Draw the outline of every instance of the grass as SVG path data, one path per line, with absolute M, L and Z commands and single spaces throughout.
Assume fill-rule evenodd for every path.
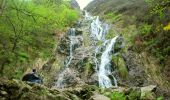
M 128 75 L 128 72 L 124 61 L 122 57 L 121 58 L 121 54 L 120 54 L 116 56 L 112 56 L 112 60 L 116 65 L 116 66 L 118 69 L 120 77 L 124 79 L 127 79 Z

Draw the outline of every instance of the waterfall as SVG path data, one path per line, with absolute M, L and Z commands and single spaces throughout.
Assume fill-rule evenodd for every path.
M 111 65 L 110 62 L 112 58 L 111 50 L 112 51 L 114 47 L 114 43 L 115 44 L 117 38 L 119 37 L 117 36 L 115 37 L 109 41 L 107 42 L 110 42 L 106 47 L 105 51 L 102 53 L 100 66 L 99 67 L 98 77 L 99 79 L 99 86 L 103 88 L 107 88 L 112 87 L 112 83 L 110 78 L 107 76 L 112 75 L 110 65 Z M 113 76 L 114 80 L 115 87 L 116 85 L 117 87 L 117 82 Z
M 63 72 L 59 74 L 59 77 L 56 83 L 55 84 L 56 87 L 59 88 L 64 88 L 65 84 L 64 83 L 64 75 L 66 71 L 67 69 L 68 71 L 68 68 L 73 58 L 73 53 L 74 45 L 73 41 L 74 43 L 75 32 L 75 28 L 70 28 L 70 30 L 68 32 L 69 37 L 70 41 L 69 46 L 69 56 L 67 57 L 68 59 L 68 61 L 66 61 L 65 68 Z
M 114 70 L 111 65 L 112 56 L 114 56 L 115 52 L 114 54 L 115 44 L 119 42 L 118 41 L 120 36 L 115 36 L 115 37 L 111 39 L 107 39 L 105 38 L 110 28 L 109 25 L 100 21 L 99 16 L 90 16 L 90 14 L 86 12 L 85 13 L 85 23 L 87 23 L 87 21 L 90 25 L 90 33 L 91 31 L 90 37 L 92 37 L 91 41 L 92 45 L 95 49 L 94 50 L 93 60 L 95 64 L 95 70 L 98 76 L 99 87 L 104 88 L 109 88 L 113 86 L 117 86 L 117 81 L 112 72 Z M 69 39 L 69 45 L 67 44 L 69 48 L 69 56 L 66 58 L 65 65 L 64 69 L 65 68 L 59 75 L 57 82 L 56 82 L 54 87 L 61 88 L 63 88 L 74 82 L 74 77 L 76 82 L 77 81 L 76 77 L 77 77 L 73 72 L 70 67 L 72 63 L 73 59 L 73 52 L 74 50 L 77 46 L 79 41 L 76 35 L 75 34 L 75 28 L 70 28 L 67 35 Z M 97 45 L 98 42 L 103 44 Z
M 68 59 L 69 59 L 67 63 L 66 61 L 65 67 L 67 68 L 70 64 L 73 58 L 73 53 L 74 43 L 73 43 L 75 35 L 75 28 L 70 28 L 69 33 L 68 31 L 69 35 L 68 33 L 70 41 L 69 48 L 69 55 Z
M 100 51 L 101 47 L 98 47 L 97 45 L 95 52 L 94 60 L 96 65 L 96 68 L 98 75 L 99 86 L 103 88 L 108 88 L 113 86 L 112 83 L 112 81 L 109 76 L 113 79 L 115 87 L 116 85 L 117 87 L 117 82 L 116 78 L 112 75 L 111 70 L 111 64 L 110 64 L 112 57 L 112 53 L 114 50 L 114 46 L 116 42 L 116 41 L 119 36 L 117 36 L 110 40 L 106 40 L 105 37 L 109 30 L 109 25 L 105 23 L 103 23 L 99 20 L 99 16 L 98 16 L 94 18 L 91 24 L 91 33 L 92 37 L 97 39 L 97 41 L 102 41 L 103 43 L 102 47 L 104 47 L 104 50 L 102 54 L 100 59 L 100 63 L 97 62 L 99 62 L 96 56 L 99 51 Z
M 83 11 L 85 12 L 85 20 L 92 20 L 93 18 L 87 11 Z
M 101 40 L 102 39 L 102 35 L 103 29 L 99 20 L 99 16 L 97 16 L 96 20 L 93 20 L 92 24 L 91 22 L 91 33 L 96 36 L 97 40 Z
M 64 70 L 63 72 L 59 74 L 59 77 L 56 83 L 55 84 L 56 87 L 59 88 L 64 88 L 64 82 L 63 84 L 64 78 L 64 72 L 65 74 Z

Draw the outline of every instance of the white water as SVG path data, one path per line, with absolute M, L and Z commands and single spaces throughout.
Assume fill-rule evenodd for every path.
M 65 64 L 65 68 L 66 68 L 60 75 L 59 73 L 59 77 L 55 85 L 57 88 L 64 88 L 65 85 L 63 81 L 64 81 L 64 76 L 65 72 L 69 66 L 73 58 L 73 51 L 74 45 L 73 41 L 74 43 L 75 32 L 75 28 L 71 28 L 68 33 L 70 41 L 69 48 L 69 56 L 67 57 L 68 59 L 67 63 Z
M 94 36 L 98 39 L 96 40 L 101 40 L 102 39 L 102 35 L 103 29 L 101 26 L 101 24 L 99 20 L 99 19 L 98 15 L 95 21 L 94 19 L 93 22 L 91 24 L 91 34 L 94 35 L 96 35 Z
M 93 18 L 87 11 L 83 11 L 85 12 L 85 20 L 92 20 Z
M 114 47 L 114 43 L 115 44 L 117 38 L 118 38 L 118 36 L 114 37 L 111 41 L 107 41 L 111 43 L 107 43 L 109 44 L 107 45 L 105 50 L 102 54 L 101 58 L 101 62 L 99 68 L 98 76 L 99 80 L 99 86 L 103 88 L 107 88 L 112 87 L 112 83 L 110 78 L 107 76 L 111 75 L 112 76 L 110 65 L 111 65 L 110 62 L 112 58 L 111 50 L 112 51 Z M 114 80 L 115 87 L 116 85 L 117 87 L 117 82 L 114 77 L 115 82 Z
M 99 19 L 99 16 L 95 17 L 97 18 L 94 18 L 91 24 L 91 35 L 94 37 L 99 41 L 103 41 L 103 45 L 102 45 L 105 49 L 101 56 L 100 63 L 98 64 L 99 61 L 98 60 L 96 57 L 96 56 L 99 51 L 100 47 L 97 47 L 95 51 L 94 61 L 95 61 L 97 71 L 98 75 L 99 86 L 103 88 L 108 88 L 113 86 L 112 84 L 112 80 L 108 77 L 111 76 L 112 76 L 113 82 L 114 80 L 114 85 L 117 86 L 117 82 L 116 78 L 112 75 L 111 68 L 111 64 L 110 64 L 112 57 L 112 53 L 110 52 L 113 52 L 115 43 L 118 37 L 119 36 L 117 36 L 110 40 L 106 40 L 105 37 L 109 30 L 109 25 L 101 22 Z M 85 15 L 87 20 L 89 16 L 89 13 L 87 17 L 87 13 L 86 15 Z
M 116 42 L 116 41 L 119 36 L 115 36 L 113 39 L 107 40 L 106 41 L 105 37 L 109 30 L 109 25 L 100 21 L 98 16 L 96 17 L 89 16 L 91 15 L 87 13 L 85 15 L 85 20 L 90 21 L 88 20 L 93 20 L 91 24 L 91 34 L 95 40 L 100 41 L 101 41 L 104 43 L 100 46 L 96 46 L 94 58 L 94 61 L 96 65 L 96 71 L 98 75 L 99 86 L 103 88 L 108 88 L 113 86 L 113 81 L 114 83 L 114 85 L 117 86 L 117 81 L 115 77 L 113 75 L 111 69 L 111 63 L 112 56 L 114 52 L 114 46 Z M 65 65 L 65 69 L 59 76 L 58 80 L 55 85 L 58 88 L 64 88 L 66 86 L 64 78 L 67 71 L 68 69 L 69 71 L 69 66 L 73 58 L 73 51 L 75 39 L 75 29 L 73 28 L 71 28 L 69 32 L 69 37 L 70 41 L 69 48 L 69 53 L 68 60 Z M 98 59 L 97 54 L 100 54 L 102 52 L 100 59 L 99 57 Z
M 60 72 L 57 82 L 55 84 L 56 87 L 59 88 L 64 88 L 64 83 L 63 85 L 64 77 L 64 72 L 65 74 L 64 70 L 61 74 Z
M 67 68 L 70 64 L 73 58 L 73 49 L 74 43 L 73 43 L 75 35 L 75 28 L 71 28 L 69 31 L 69 36 L 70 34 L 69 39 L 70 39 L 69 50 L 69 57 L 67 58 L 69 58 L 68 62 L 67 62 L 65 67 Z

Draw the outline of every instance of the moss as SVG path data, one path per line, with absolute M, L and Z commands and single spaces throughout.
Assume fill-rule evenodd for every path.
M 116 36 L 117 34 L 117 33 L 114 29 L 110 29 L 108 34 L 106 34 L 106 39 L 110 39 Z
M 84 70 L 85 76 L 87 76 L 93 72 L 93 66 L 91 61 L 93 60 L 89 59 L 88 59 L 86 63 L 84 65 Z
M 124 93 L 114 92 L 110 95 L 110 99 L 113 100 L 126 100 L 126 95 L 125 97 Z
M 140 90 L 136 89 L 132 89 L 128 95 L 127 96 L 128 100 L 140 100 L 141 92 Z
M 159 97 L 155 100 L 164 100 L 164 97 Z
M 128 71 L 127 70 L 126 65 L 121 55 L 121 54 L 116 55 L 118 56 L 112 56 L 112 63 L 113 61 L 116 65 L 116 66 L 118 69 L 119 74 L 121 78 L 126 79 L 127 79 L 128 75 Z

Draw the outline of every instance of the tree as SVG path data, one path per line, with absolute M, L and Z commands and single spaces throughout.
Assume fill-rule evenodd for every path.
M 45 58 L 49 57 L 51 53 L 55 46 L 54 34 L 53 34 L 55 30 L 62 30 L 72 24 L 76 21 L 78 17 L 78 13 L 74 10 L 70 9 L 70 7 L 67 2 L 68 1 L 56 0 L 4 0 L 1 2 L 0 17 L 0 70 L 0 74 L 3 74 L 3 71 L 6 70 L 15 69 L 15 71 L 11 71 L 11 74 L 16 74 L 14 73 L 18 70 L 24 71 L 29 66 L 31 66 L 31 63 L 37 58 Z

